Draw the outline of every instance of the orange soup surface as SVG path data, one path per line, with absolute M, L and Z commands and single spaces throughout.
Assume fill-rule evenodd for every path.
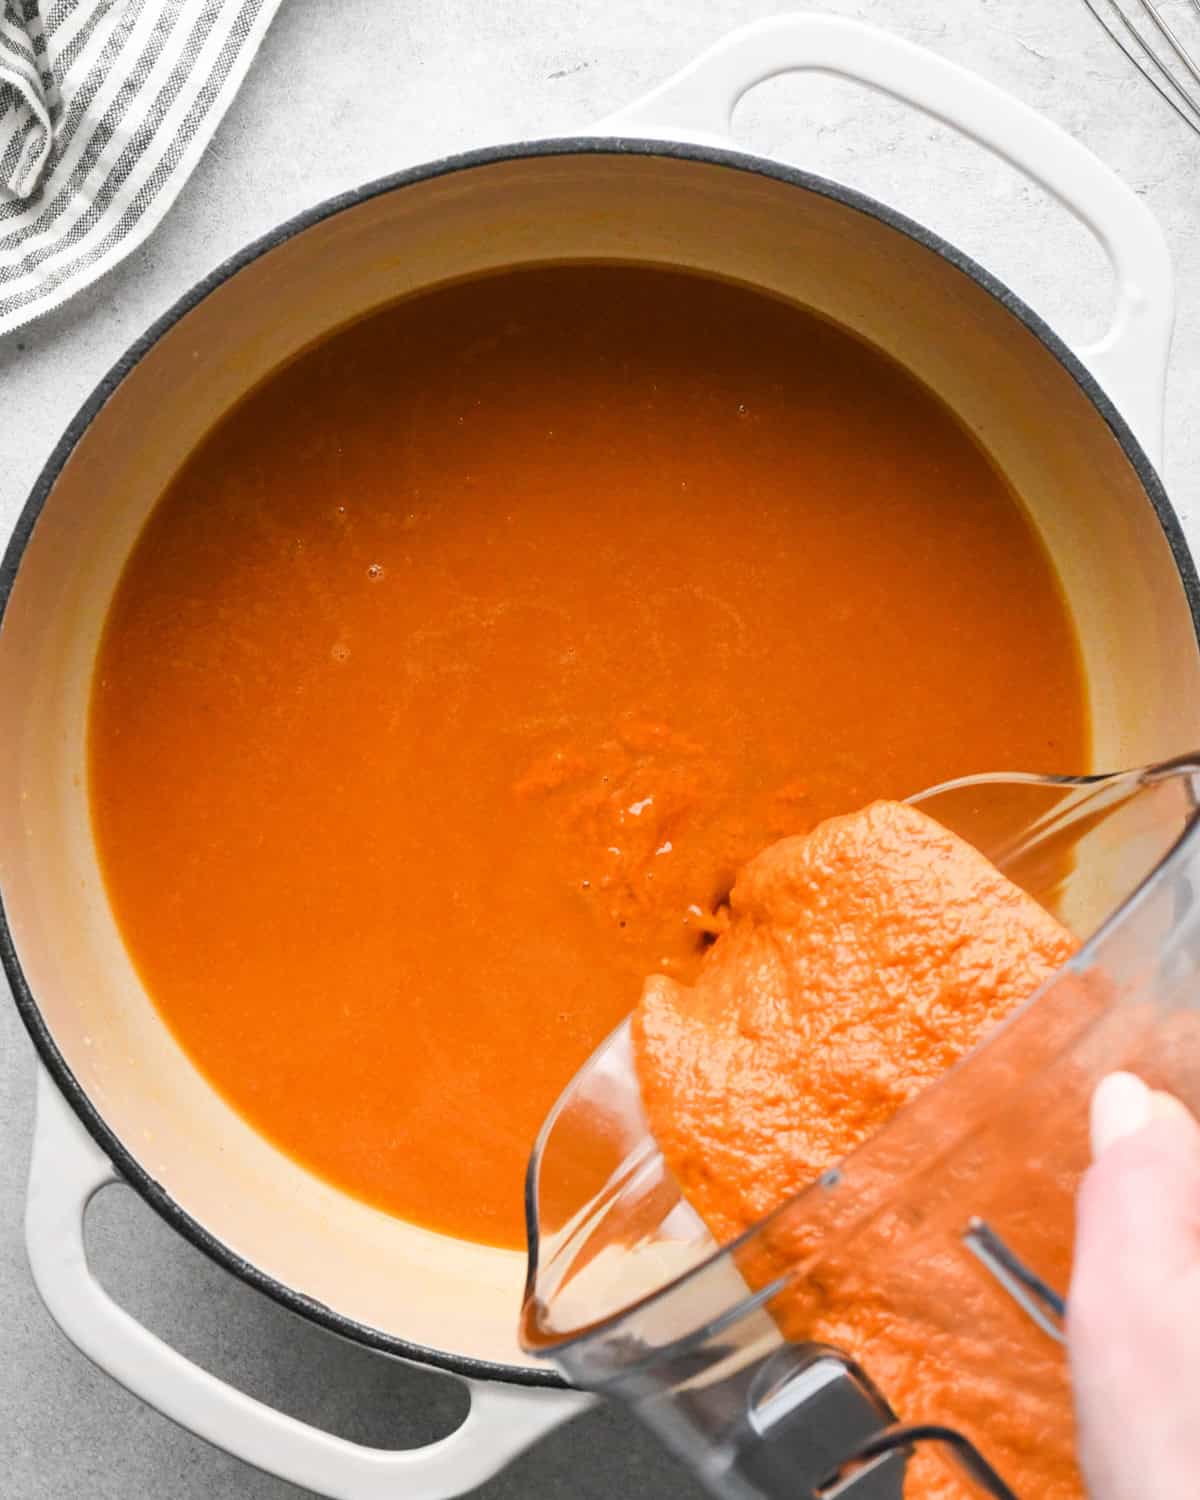
M 519 270 L 454 285 L 398 303 L 309 349 L 232 410 L 188 459 L 151 515 L 118 586 L 95 667 L 90 740 L 92 816 L 112 907 L 147 991 L 194 1062 L 249 1123 L 314 1172 L 387 1211 L 447 1233 L 510 1247 L 523 1243 L 522 1176 L 534 1133 L 570 1075 L 630 1009 L 649 971 L 692 982 L 735 871 L 765 844 L 878 797 L 902 797 L 947 777 L 986 769 L 1079 770 L 1089 759 L 1085 693 L 1072 623 L 1042 544 L 1004 479 L 949 411 L 892 360 L 819 317 L 737 285 L 660 269 L 579 265 Z

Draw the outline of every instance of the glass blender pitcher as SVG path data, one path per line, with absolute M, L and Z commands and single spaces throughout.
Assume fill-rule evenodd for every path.
M 970 842 L 1086 941 L 1075 957 L 989 1038 L 856 1151 L 731 1244 L 719 1245 L 683 1198 L 649 1133 L 639 1097 L 627 1023 L 602 1045 L 568 1087 L 542 1128 L 527 1174 L 529 1263 L 521 1339 L 573 1384 L 625 1403 L 718 1494 L 737 1500 L 923 1500 L 924 1494 L 1040 1500 L 1051 1488 L 1030 1489 L 1028 1474 L 1051 1449 L 1066 1456 L 1053 1495 L 1077 1494 L 1063 1328 L 1077 1182 L 1088 1162 L 1087 1119 L 1090 1093 L 1104 1074 L 1121 1066 L 1200 1106 L 1200 756 L 1096 778 L 974 777 L 940 786 L 911 801 Z M 897 1390 L 896 1363 L 873 1371 L 870 1341 L 856 1351 L 830 1334 L 831 1312 L 852 1301 L 906 1336 L 908 1373 Z M 1004 1412 L 1006 1442 L 992 1442 L 992 1415 Z

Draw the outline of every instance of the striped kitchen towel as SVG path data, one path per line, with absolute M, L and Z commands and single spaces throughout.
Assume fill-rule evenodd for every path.
M 165 214 L 200 157 L 241 82 L 280 0 L 0 0 L 0 335 L 57 306 L 110 269 L 149 235 Z

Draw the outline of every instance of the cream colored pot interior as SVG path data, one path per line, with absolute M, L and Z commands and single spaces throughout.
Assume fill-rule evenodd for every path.
M 1169 549 L 1135 473 L 1095 408 L 1033 335 L 963 273 L 874 219 L 804 189 L 699 161 L 577 153 L 480 165 L 384 194 L 338 214 L 251 263 L 179 321 L 138 364 L 93 421 L 56 482 L 23 560 L 0 638 L 0 696 L 7 726 L 0 748 L 0 879 L 21 964 L 58 1046 L 110 1128 L 189 1214 L 256 1267 L 350 1318 L 423 1345 L 491 1360 L 522 1364 L 514 1337 L 524 1257 L 468 1245 L 405 1225 L 355 1202 L 300 1169 L 246 1127 L 195 1071 L 159 1021 L 128 962 L 110 915 L 90 839 L 85 776 L 85 718 L 92 662 L 107 603 L 142 521 L 185 454 L 228 407 L 275 365 L 329 329 L 399 295 L 472 272 L 527 261 L 606 257 L 694 266 L 757 284 L 832 316 L 899 358 L 953 407 L 1016 484 L 1057 561 L 1084 645 L 1100 765 L 1115 767 L 1159 758 L 1199 742 L 1200 677 L 1190 612 Z M 406 1087 L 403 1037 L 394 1060 L 396 1090 Z

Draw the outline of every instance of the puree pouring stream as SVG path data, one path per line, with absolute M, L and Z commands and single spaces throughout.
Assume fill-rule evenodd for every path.
M 1036 1368 L 1060 1380 L 1063 1398 L 1053 1409 L 1065 1442 L 1070 1432 L 1063 1329 L 1075 1183 L 1087 1164 L 1087 1103 L 1094 1085 L 1106 1072 L 1128 1065 L 1193 1105 L 1200 1101 L 1200 1024 L 1195 1001 L 1200 954 L 1200 832 L 1197 828 L 1200 757 L 1092 778 L 974 777 L 945 784 L 910 800 L 971 844 L 1087 941 L 1067 965 L 979 1047 L 847 1158 L 731 1244 L 719 1246 L 681 1195 L 645 1123 L 626 1023 L 604 1043 L 570 1084 L 541 1130 L 527 1176 L 529 1273 L 522 1323 L 523 1343 L 578 1386 L 623 1401 L 721 1496 L 757 1500 L 900 1500 L 914 1455 L 936 1452 L 953 1468 L 961 1494 L 1012 1498 L 1016 1492 L 988 1458 L 986 1438 L 925 1421 L 910 1427 L 863 1370 L 836 1349 L 806 1339 L 795 1315 L 847 1270 L 901 1321 L 937 1311 L 938 1336 L 986 1358 L 991 1401 L 1021 1401 Z

